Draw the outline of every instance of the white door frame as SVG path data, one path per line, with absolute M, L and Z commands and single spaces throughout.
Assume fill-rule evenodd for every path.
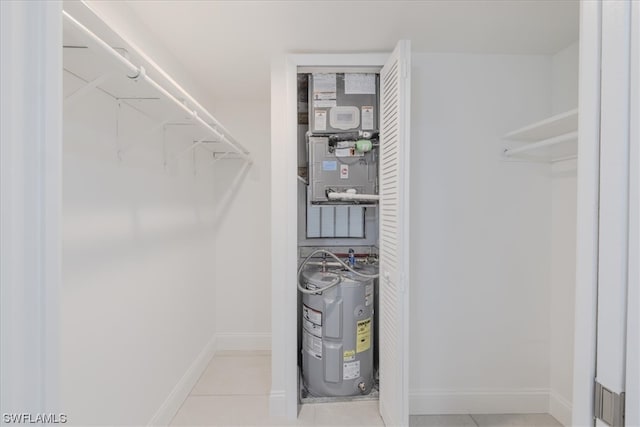
M 368 54 L 298 54 L 281 56 L 272 61 L 271 74 L 271 194 L 272 318 L 272 383 L 270 395 L 270 411 L 272 415 L 296 418 L 298 410 L 297 318 L 297 288 L 296 284 L 297 256 L 297 182 L 297 68 L 303 66 L 382 67 L 388 58 L 389 53 L 373 53 Z
M 598 285 L 596 381 L 614 393 L 619 394 L 625 392 L 626 376 L 626 336 L 629 245 L 629 183 L 630 80 L 630 16 L 631 2 L 626 1 L 606 0 L 602 5 L 601 87 L 600 126 L 600 175 Z
M 610 61 L 603 65 L 602 59 L 603 27 L 615 32 L 620 30 L 619 22 L 612 18 L 620 12 L 615 9 L 627 7 L 623 1 L 598 1 L 581 2 L 580 15 L 579 122 L 578 193 L 575 315 L 574 370 L 572 425 L 581 426 L 594 426 L 594 383 L 596 376 L 596 361 L 608 355 L 596 356 L 598 321 L 598 280 L 600 211 L 599 213 L 600 191 L 617 192 L 619 186 L 601 190 L 600 148 L 601 118 L 601 108 L 609 108 L 605 113 L 614 118 L 630 111 L 614 111 L 625 103 L 620 103 L 607 91 L 608 103 L 603 106 L 601 96 L 602 66 L 611 67 Z M 628 325 L 626 338 L 615 340 L 617 349 L 613 358 L 610 353 L 608 359 L 616 359 L 617 366 L 626 340 L 626 375 L 614 381 L 613 388 L 626 387 L 626 425 L 640 425 L 640 393 L 637 388 L 640 381 L 640 333 L 638 325 L 640 304 L 640 294 L 638 282 L 638 225 L 639 219 L 638 195 L 639 157 L 638 146 L 639 64 L 639 6 L 637 2 L 630 2 L 632 6 L 631 25 L 631 49 L 625 50 L 617 60 L 631 52 L 630 81 L 631 87 L 630 142 L 630 190 L 628 196 L 622 197 L 616 193 L 607 207 L 613 204 L 624 210 L 628 202 L 629 227 L 626 319 L 619 318 L 613 328 L 624 328 L 623 322 Z M 614 88 L 625 80 L 616 81 L 620 73 L 611 73 L 608 77 Z M 619 133 L 624 124 L 607 128 Z M 620 96 L 627 96 L 626 90 L 615 89 Z M 616 140 L 625 136 L 621 133 L 614 136 Z
M 601 6 L 599 2 L 582 2 L 580 7 L 579 74 L 579 116 L 577 220 L 576 266 L 574 358 L 572 424 L 578 426 L 593 425 L 593 405 L 596 352 L 597 263 L 598 257 L 599 147 L 600 119 L 600 78 Z
M 628 285 L 626 379 L 626 424 L 630 426 L 640 426 L 640 269 L 639 265 L 640 255 L 640 77 L 640 22 L 640 1 L 631 3 L 631 23 L 630 112 L 631 121 L 630 126 L 630 160 L 629 217 L 629 258 Z
M 39 413 L 58 413 L 58 361 L 58 295 L 61 274 L 62 128 L 62 1 L 41 2 L 0 2 L 1 94 L 1 170 L 0 189 L 1 211 L 0 229 L 1 241 L 0 272 L 1 330 L 0 368 L 2 405 L 1 413 L 28 413 L 34 416 Z

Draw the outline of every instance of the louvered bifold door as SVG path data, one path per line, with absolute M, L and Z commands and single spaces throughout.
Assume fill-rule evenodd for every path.
M 409 146 L 410 82 L 410 41 L 400 41 L 381 72 L 380 174 L 379 178 L 380 190 L 380 316 L 380 346 L 380 413 L 387 426 L 408 426 L 408 357 L 409 295 L 408 291 L 409 277 Z

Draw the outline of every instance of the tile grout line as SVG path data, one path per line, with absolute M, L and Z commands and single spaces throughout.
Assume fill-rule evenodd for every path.
M 478 421 L 474 418 L 473 414 L 468 414 L 469 416 L 475 424 L 478 427 L 480 427 L 480 425 Z
M 176 411 L 168 425 L 171 426 L 180 412 L 183 408 L 188 399 L 193 395 L 193 392 L 204 376 L 210 365 L 212 364 L 215 357 L 215 350 L 213 354 L 207 364 L 206 368 L 202 371 L 197 380 L 185 398 L 180 405 L 177 411 Z
M 244 393 L 240 394 L 220 394 L 199 393 L 195 394 L 192 394 L 188 397 L 265 397 L 269 398 L 269 393 L 263 394 Z

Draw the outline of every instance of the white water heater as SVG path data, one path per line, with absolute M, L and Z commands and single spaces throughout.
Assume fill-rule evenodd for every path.
M 317 397 L 362 395 L 370 393 L 374 385 L 374 278 L 364 278 L 346 270 L 331 270 L 324 272 L 317 266 L 303 271 L 300 278 L 302 287 L 309 290 L 320 289 L 322 283 L 330 283 L 340 276 L 340 284 L 318 294 L 302 294 L 302 370 L 304 385 L 310 395 Z M 362 265 L 355 270 L 370 275 L 377 273 L 373 267 Z

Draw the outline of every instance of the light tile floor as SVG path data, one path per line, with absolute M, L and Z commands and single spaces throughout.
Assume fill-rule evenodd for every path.
M 270 352 L 219 352 L 213 359 L 172 421 L 172 426 L 325 426 L 329 427 L 348 426 L 385 426 L 378 412 L 378 401 L 345 402 L 303 405 L 297 420 L 290 420 L 269 416 L 269 396 L 271 379 L 270 372 L 271 363 Z M 501 427 L 505 426 L 530 427 L 562 426 L 550 416 L 545 414 L 531 414 L 529 415 L 443 415 L 411 416 L 410 426 L 421 427 Z
M 411 416 L 410 421 L 410 426 L 415 427 L 557 427 L 563 426 L 551 416 L 547 414 L 474 414 L 472 415 L 419 415 Z
M 269 416 L 269 395 L 271 380 L 270 372 L 271 364 L 270 352 L 219 352 L 213 359 L 172 421 L 173 426 L 384 426 L 377 409 L 377 401 L 345 402 L 325 404 L 309 404 L 303 405 L 297 420 L 290 420 Z

